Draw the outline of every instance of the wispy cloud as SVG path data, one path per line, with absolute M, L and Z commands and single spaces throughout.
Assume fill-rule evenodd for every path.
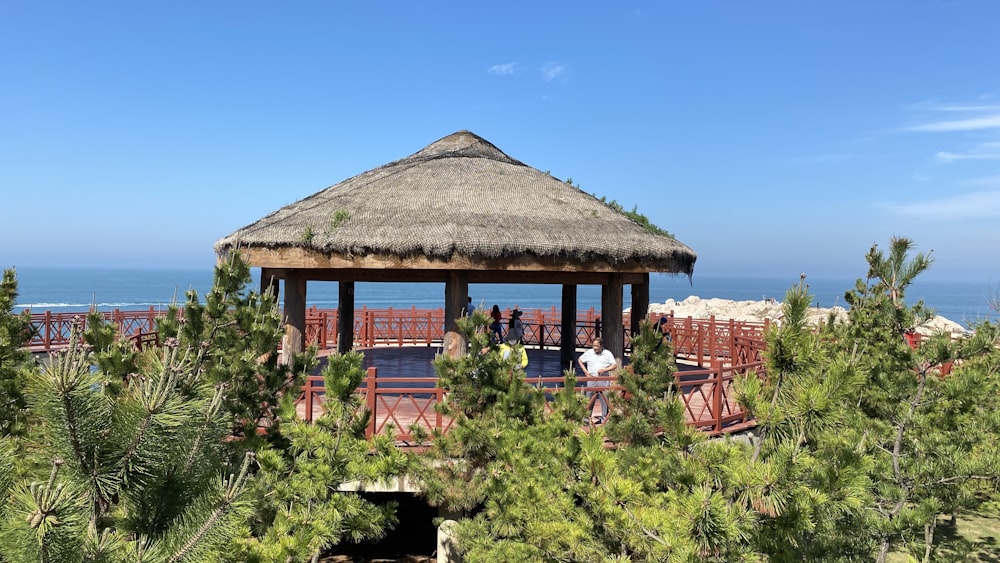
M 962 160 L 1000 160 L 1000 142 L 983 142 L 963 152 L 959 152 L 943 151 L 936 153 L 935 158 L 940 161 L 949 163 Z
M 885 208 L 898 215 L 922 218 L 944 220 L 1000 217 L 1000 191 L 981 191 L 944 198 L 898 204 L 884 204 Z
M 820 154 L 805 155 L 784 159 L 783 162 L 790 164 L 817 164 L 835 162 L 842 162 L 851 159 L 852 155 L 844 153 L 822 153 Z
M 931 101 L 924 101 L 912 104 L 908 109 L 914 112 L 950 112 L 954 113 L 967 112 L 985 112 L 989 113 L 1000 112 L 1000 104 L 995 103 L 990 96 L 981 96 L 978 100 L 971 102 L 956 102 L 946 103 Z
M 969 179 L 963 183 L 967 185 L 980 186 L 991 186 L 995 185 L 1000 186 L 1000 175 L 993 176 L 989 176 Z
M 943 112 L 1000 112 L 1000 105 L 982 105 L 960 104 L 955 104 L 953 105 L 946 105 L 934 106 L 932 109 Z
M 515 73 L 517 68 L 517 63 L 506 63 L 504 64 L 499 64 L 491 66 L 488 70 L 488 72 L 495 75 L 502 76 L 510 75 Z
M 949 132 L 972 131 L 991 129 L 1000 129 L 1000 113 L 990 114 L 967 119 L 956 120 L 934 121 L 905 128 L 908 131 L 933 132 Z
M 554 63 L 550 63 L 543 66 L 541 70 L 543 80 L 550 82 L 565 75 L 566 69 L 564 65 Z

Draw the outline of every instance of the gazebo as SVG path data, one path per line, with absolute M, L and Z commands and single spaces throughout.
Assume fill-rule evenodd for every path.
M 459 131 L 435 142 L 416 153 L 348 179 L 280 209 L 224 237 L 214 245 L 220 259 L 238 250 L 252 267 L 260 267 L 262 290 L 284 281 L 285 352 L 300 352 L 304 345 L 307 281 L 338 281 L 338 347 L 341 352 L 353 347 L 354 288 L 356 282 L 444 282 L 447 329 L 464 313 L 470 283 L 561 284 L 561 334 L 574 334 L 578 285 L 601 285 L 603 335 L 606 348 L 620 358 L 624 350 L 623 286 L 631 286 L 632 321 L 634 331 L 648 309 L 650 272 L 692 275 L 696 252 L 672 237 L 639 224 L 625 214 L 568 183 L 511 158 L 488 141 L 468 131 Z M 575 355 L 574 338 L 561 338 L 562 357 L 568 361 Z

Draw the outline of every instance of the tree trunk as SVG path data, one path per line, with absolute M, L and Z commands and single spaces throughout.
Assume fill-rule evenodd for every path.
M 931 521 L 925 524 L 925 551 L 923 559 L 923 563 L 929 563 L 931 560 L 931 556 L 933 547 L 935 530 L 937 522 L 936 515 Z

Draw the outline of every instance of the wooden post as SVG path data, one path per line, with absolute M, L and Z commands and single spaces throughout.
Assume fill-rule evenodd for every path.
M 439 408 L 432 409 L 435 413 L 435 423 L 434 430 L 443 430 L 443 417 Z M 440 405 L 444 402 L 445 390 L 439 386 L 435 386 L 435 400 L 437 405 Z
M 51 352 L 52 338 L 51 330 L 52 324 L 52 314 L 50 310 L 46 310 L 44 314 L 43 346 L 46 352 Z
M 313 423 L 314 413 L 314 407 L 313 403 L 315 396 L 311 379 L 307 377 L 305 384 L 304 399 L 305 397 L 304 414 L 305 422 Z
M 353 281 L 338 281 L 338 338 L 337 351 L 342 354 L 353 349 L 354 331 L 355 285 Z
M 433 310 L 427 310 L 426 320 L 425 335 L 425 342 L 427 346 L 431 346 L 433 339 L 433 331 L 432 333 L 433 325 L 434 314 Z
M 604 345 L 617 359 L 622 360 L 624 349 L 623 300 L 623 274 L 614 272 L 602 286 L 602 333 Z
M 716 432 L 722 432 L 722 402 L 723 390 L 722 363 L 714 358 L 711 362 L 711 366 L 715 376 L 715 385 L 713 397 L 713 412 L 715 419 L 715 428 Z
M 328 312 L 325 310 L 318 314 L 320 324 L 318 332 L 319 333 L 318 340 L 318 345 L 319 349 L 324 350 L 327 348 L 328 332 L 327 328 L 328 318 Z
M 575 359 L 576 345 L 577 307 L 577 285 L 562 285 L 561 314 L 560 363 L 563 367 L 572 366 Z
M 284 299 L 285 332 L 282 345 L 283 350 L 281 362 L 289 364 L 294 355 L 303 352 L 304 346 L 306 298 L 307 280 L 303 274 L 293 270 L 287 275 Z
M 646 319 L 648 315 L 649 301 L 649 273 L 643 275 L 643 282 L 639 283 L 633 283 L 631 286 L 631 300 L 630 331 L 633 336 L 639 334 L 641 322 Z
M 708 342 L 709 346 L 708 351 L 708 356 L 711 361 L 718 357 L 717 348 L 717 340 L 718 330 L 715 315 L 710 315 L 709 320 Z
M 448 279 L 445 286 L 445 331 L 457 331 L 458 327 L 456 321 L 463 313 L 468 303 L 468 277 L 465 272 L 459 271 L 450 271 L 448 275 Z
M 363 305 L 361 315 L 362 322 L 361 327 L 361 341 L 363 346 L 368 346 L 369 338 L 369 317 L 367 307 L 367 305 Z
M 377 383 L 377 368 L 374 366 L 367 368 L 366 387 L 366 405 L 370 413 L 369 418 L 368 425 L 366 429 L 366 438 L 371 439 L 375 433 L 377 421 L 376 413 L 377 401 L 376 393 Z

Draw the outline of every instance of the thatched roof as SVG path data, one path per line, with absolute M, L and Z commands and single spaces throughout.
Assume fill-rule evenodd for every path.
M 653 233 L 582 190 L 509 157 L 492 144 L 469 131 L 461 131 L 445 137 L 410 156 L 353 177 L 282 208 L 216 242 L 215 249 L 221 255 L 233 249 L 295 251 L 296 255 L 344 259 L 377 256 L 393 261 L 415 259 L 445 270 L 457 259 L 467 265 L 509 259 L 537 263 L 539 270 L 555 264 L 586 270 L 588 264 L 599 264 L 604 269 L 628 266 L 633 271 L 692 273 L 697 254 L 673 237 Z

